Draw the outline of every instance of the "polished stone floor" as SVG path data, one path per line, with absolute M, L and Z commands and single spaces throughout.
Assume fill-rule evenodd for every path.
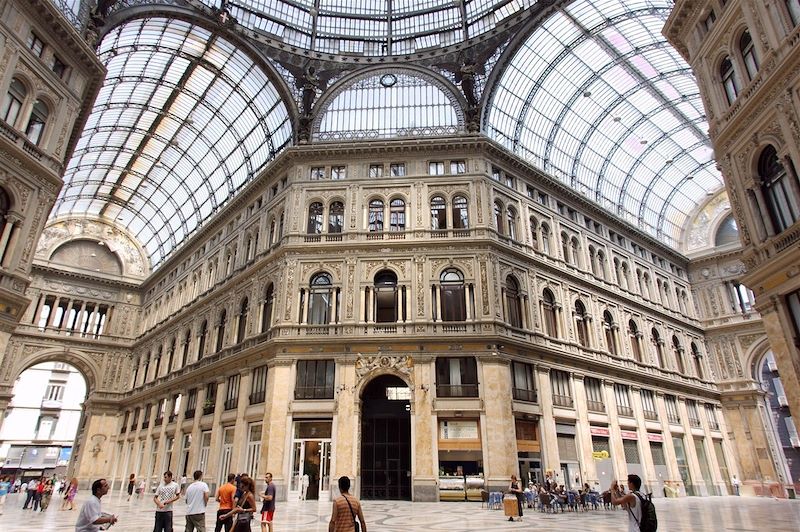
M 590 512 L 549 514 L 527 511 L 522 522 L 507 523 L 501 511 L 481 508 L 481 503 L 422 503 L 365 501 L 364 510 L 370 532 L 442 531 L 457 532 L 472 530 L 510 531 L 517 530 L 598 532 L 603 531 L 623 532 L 628 529 L 626 512 L 599 510 Z M 715 531 L 767 531 L 772 532 L 800 530 L 800 500 L 782 500 L 748 497 L 713 497 L 709 498 L 656 499 L 660 531 Z M 4 515 L 0 519 L 0 530 L 4 532 L 59 531 L 73 531 L 80 505 L 87 498 L 87 492 L 78 494 L 76 510 L 59 512 L 57 501 L 44 513 L 35 513 L 21 510 L 23 499 L 16 493 L 8 497 Z M 274 531 L 325 532 L 330 513 L 330 503 L 292 501 L 278 503 Z M 112 493 L 103 498 L 103 510 L 119 515 L 121 521 L 110 530 L 116 532 L 146 532 L 153 529 L 153 505 L 147 500 L 127 501 Z M 175 510 L 175 532 L 184 532 L 185 503 L 177 502 Z M 211 525 L 216 509 L 216 502 L 209 505 L 207 525 Z M 251 530 L 260 531 L 258 524 L 254 523 Z

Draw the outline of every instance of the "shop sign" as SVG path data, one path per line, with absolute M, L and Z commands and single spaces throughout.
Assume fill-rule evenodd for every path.
M 663 438 L 661 434 L 657 433 L 648 433 L 648 439 L 649 441 L 658 442 L 663 442 Z
M 475 440 L 479 439 L 478 424 L 476 420 L 461 420 L 457 421 L 450 420 L 446 421 L 440 421 L 440 440 Z
M 621 437 L 624 439 L 633 440 L 637 440 L 638 436 L 636 432 L 632 431 L 621 431 Z
M 593 435 L 606 436 L 606 437 L 610 435 L 610 432 L 608 428 L 594 427 L 590 427 L 590 433 Z
M 602 451 L 596 451 L 592 452 L 592 455 L 593 459 L 597 460 L 601 460 L 610 458 L 610 455 L 608 451 L 604 450 Z

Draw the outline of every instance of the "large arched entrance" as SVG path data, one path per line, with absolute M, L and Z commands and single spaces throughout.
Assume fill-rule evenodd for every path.
M 384 375 L 375 378 L 365 386 L 361 398 L 361 498 L 366 499 L 388 499 L 411 500 L 411 426 L 410 403 L 411 390 L 403 380 L 393 375 Z

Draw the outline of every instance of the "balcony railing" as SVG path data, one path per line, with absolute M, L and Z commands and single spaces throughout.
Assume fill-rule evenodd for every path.
M 691 427 L 693 427 L 697 428 L 701 427 L 701 423 L 699 419 L 697 418 L 691 418 L 690 416 L 689 421 L 689 423 Z
M 194 417 L 196 412 L 196 409 L 194 408 L 190 408 L 192 409 L 187 409 L 184 414 L 184 418 L 186 419 L 190 419 Z
M 643 411 L 645 420 L 651 420 L 656 421 L 658 420 L 658 416 L 657 412 L 649 410 L 645 410 Z
M 224 404 L 224 408 L 226 411 L 236 409 L 238 405 L 238 397 L 235 398 L 227 399 Z
M 257 391 L 259 392 L 254 392 L 250 394 L 249 399 L 249 405 L 257 404 L 265 402 L 265 391 Z
M 553 394 L 552 399 L 553 397 L 553 403 L 555 406 L 568 407 L 573 407 L 574 403 L 572 396 L 558 395 Z
M 207 405 L 202 408 L 203 415 L 208 415 L 213 413 L 215 408 L 213 403 L 212 405 Z
M 172 423 L 176 421 L 177 417 L 177 414 L 173 413 L 174 414 L 170 414 L 168 418 L 168 423 Z
M 460 384 L 456 385 L 444 384 L 437 384 L 437 397 L 444 398 L 471 397 L 478 397 L 478 383 L 473 384 Z
M 154 426 L 158 426 L 162 425 L 164 417 L 156 417 L 154 421 Z
M 143 421 L 141 425 L 141 429 L 144 430 L 149 428 L 150 424 L 149 420 L 145 420 L 147 421 Z
M 669 414 L 669 412 L 667 416 L 668 418 L 668 422 L 674 424 L 680 424 L 681 420 L 680 421 L 680 416 L 676 414 Z
M 523 389 L 519 388 L 513 388 L 513 399 L 526 402 L 537 403 L 538 399 L 536 390 Z
M 633 410 L 631 407 L 622 405 L 617 405 L 617 412 L 619 416 L 633 417 Z
M 334 388 L 331 386 L 297 386 L 295 389 L 295 399 L 317 399 L 322 400 L 334 398 Z
M 606 411 L 604 403 L 601 401 L 587 400 L 587 409 L 591 412 L 601 413 L 605 413 Z

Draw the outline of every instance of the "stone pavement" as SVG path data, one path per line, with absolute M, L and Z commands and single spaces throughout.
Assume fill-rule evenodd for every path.
M 627 531 L 627 514 L 620 510 L 602 510 L 574 513 L 545 514 L 526 510 L 523 521 L 510 523 L 504 517 L 501 511 L 482 508 L 480 503 L 459 503 L 455 502 L 425 503 L 365 501 L 364 506 L 369 532 L 433 531 L 462 532 L 478 530 L 503 531 L 519 530 L 600 532 L 604 531 L 623 532 Z M 719 497 L 699 498 L 692 497 L 679 499 L 656 499 L 660 531 L 667 532 L 685 531 L 698 532 L 702 531 L 777 532 L 800 530 L 800 500 L 782 500 L 748 497 Z M 17 494 L 9 495 L 0 522 L 0 532 L 52 531 L 57 532 L 73 531 L 79 508 L 88 497 L 88 489 L 78 493 L 76 509 L 72 511 L 59 511 L 57 498 L 46 512 L 34 513 L 20 509 L 25 499 Z M 331 509 L 331 502 L 303 501 L 278 502 L 274 531 L 325 532 Z M 149 532 L 153 526 L 153 506 L 150 499 L 126 501 L 115 492 L 103 497 L 103 509 L 120 517 L 119 523 L 111 528 L 112 532 Z M 175 532 L 184 532 L 185 503 L 181 500 L 175 504 Z M 212 531 L 217 504 L 211 501 L 207 514 L 207 526 Z M 260 531 L 259 523 L 253 522 L 252 531 Z

